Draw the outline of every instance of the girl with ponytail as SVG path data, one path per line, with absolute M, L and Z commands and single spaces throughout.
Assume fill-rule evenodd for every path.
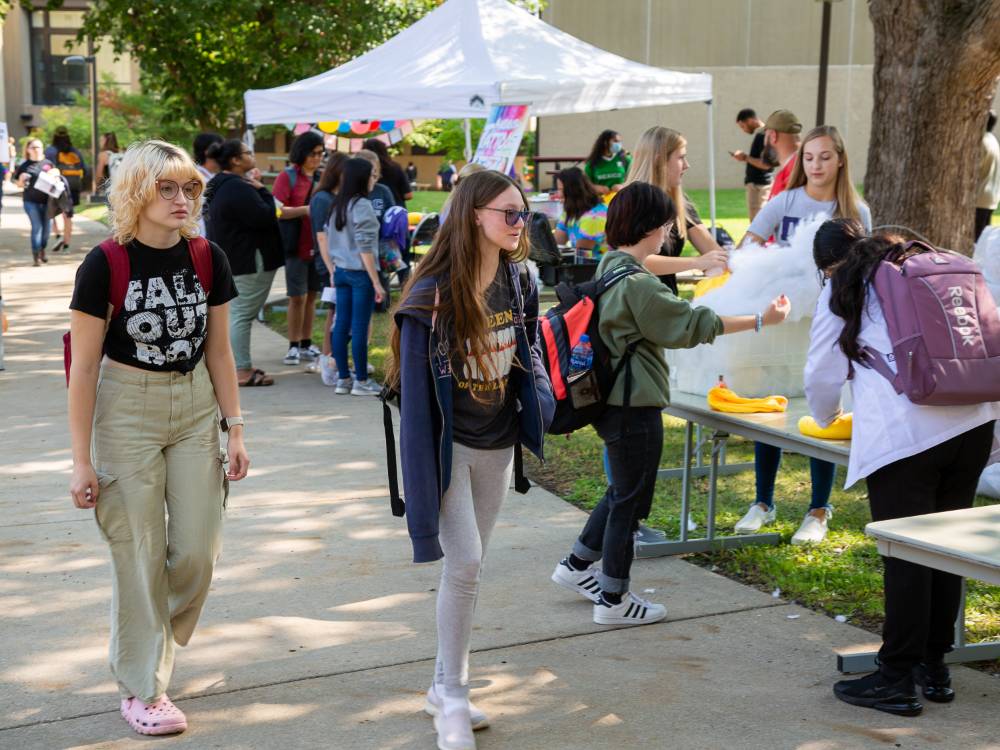
M 912 252 L 899 236 L 884 234 L 868 236 L 858 219 L 838 218 L 823 223 L 814 239 L 814 260 L 826 280 L 811 327 L 811 344 L 804 373 L 806 396 L 816 422 L 826 426 L 840 414 L 840 394 L 845 382 L 850 382 L 854 408 L 852 445 L 846 487 L 866 479 L 872 518 L 876 521 L 972 507 L 978 478 L 988 460 L 994 440 L 994 422 L 1000 415 L 1000 402 L 955 406 L 915 405 L 896 391 L 887 379 L 865 364 L 862 350 L 873 349 L 895 371 L 889 334 L 879 301 L 872 288 L 873 277 L 881 261 L 899 262 Z M 837 697 L 845 702 L 901 715 L 918 715 L 922 709 L 914 683 L 921 685 L 924 698 L 941 703 L 955 699 L 943 655 L 952 649 L 953 627 L 961 602 L 961 577 L 888 556 L 884 560 L 885 619 L 878 671 L 860 679 L 839 681 L 833 688 Z

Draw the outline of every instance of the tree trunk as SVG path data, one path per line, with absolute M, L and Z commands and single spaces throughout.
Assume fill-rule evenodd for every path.
M 1000 0 L 869 0 L 869 10 L 875 33 L 874 101 L 865 194 L 872 210 L 875 225 L 896 224 L 912 228 L 937 245 L 971 255 L 982 137 L 1000 69 Z

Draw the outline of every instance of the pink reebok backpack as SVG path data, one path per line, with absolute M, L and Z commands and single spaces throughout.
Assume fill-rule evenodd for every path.
M 920 242 L 910 242 L 905 249 L 919 251 L 899 262 L 882 261 L 876 269 L 873 285 L 887 324 L 893 351 L 885 355 L 896 364 L 897 372 L 893 373 L 880 353 L 869 347 L 864 348 L 865 363 L 888 380 L 897 392 L 919 405 L 966 405 L 1000 400 L 1000 313 L 978 265 L 971 259 L 956 253 L 938 250 Z

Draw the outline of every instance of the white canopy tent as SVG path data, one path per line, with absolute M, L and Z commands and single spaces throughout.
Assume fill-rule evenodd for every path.
M 715 224 L 714 149 L 711 75 L 676 72 L 642 64 L 599 49 L 553 27 L 506 0 L 450 0 L 379 47 L 343 65 L 313 77 L 271 89 L 245 92 L 246 119 L 249 125 L 353 119 L 483 118 L 496 104 L 527 104 L 535 116 L 594 112 L 704 101 L 708 106 L 710 213 Z

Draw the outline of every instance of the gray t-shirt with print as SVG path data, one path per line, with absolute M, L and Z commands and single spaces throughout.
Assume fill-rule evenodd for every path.
M 749 226 L 748 231 L 765 239 L 773 235 L 779 245 L 788 245 L 790 237 L 801 221 L 813 218 L 832 218 L 836 207 L 836 201 L 816 201 L 807 194 L 805 187 L 801 187 L 784 191 L 767 202 Z M 871 214 L 867 205 L 859 200 L 858 207 L 862 223 L 867 231 L 871 232 Z

